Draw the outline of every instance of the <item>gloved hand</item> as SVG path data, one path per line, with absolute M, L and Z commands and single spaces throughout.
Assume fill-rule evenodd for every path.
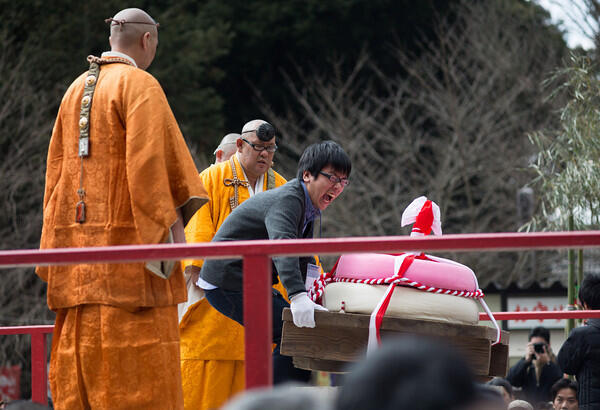
M 291 304 L 290 306 L 294 324 L 298 327 L 306 327 L 315 328 L 314 311 L 319 310 L 327 311 L 328 310 L 324 307 L 315 303 L 308 297 L 306 292 L 302 292 L 295 295 L 290 299 Z

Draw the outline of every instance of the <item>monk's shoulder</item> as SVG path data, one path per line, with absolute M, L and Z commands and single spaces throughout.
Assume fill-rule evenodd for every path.
M 99 86 L 111 88 L 116 87 L 126 93 L 137 94 L 143 93 L 149 90 L 158 91 L 163 94 L 162 88 L 157 80 L 149 73 L 136 67 L 125 64 L 108 64 L 101 67 Z
M 144 70 L 130 66 L 126 65 L 121 65 L 122 74 L 124 81 L 134 87 L 155 87 L 163 90 L 157 79 L 151 74 Z
M 205 184 L 215 185 L 219 182 L 226 178 L 231 178 L 231 169 L 228 161 L 217 164 L 213 164 L 207 168 L 203 170 L 200 174 L 201 178 Z
M 275 177 L 275 185 L 278 186 L 284 185 L 287 181 L 282 175 L 277 172 L 278 171 L 273 170 Z
M 85 79 L 87 75 L 87 71 L 86 71 L 76 78 L 69 86 L 65 92 L 63 98 L 63 102 L 71 98 L 74 94 L 78 95 L 83 93 L 83 91 L 85 84 Z
M 127 66 L 127 69 L 131 71 L 128 73 L 132 80 L 144 83 L 153 84 L 160 86 L 158 81 L 153 75 L 146 71 L 141 69 L 130 66 Z

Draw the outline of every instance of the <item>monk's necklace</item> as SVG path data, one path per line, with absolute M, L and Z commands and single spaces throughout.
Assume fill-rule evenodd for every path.
M 230 159 L 230 163 L 232 171 L 233 177 L 232 179 L 227 178 L 223 180 L 225 186 L 234 186 L 234 195 L 229 198 L 230 205 L 232 212 L 239 204 L 239 197 L 238 188 L 239 186 L 248 187 L 249 185 L 248 181 L 239 179 L 238 177 L 234 160 L 232 155 Z
M 230 205 L 232 212 L 239 204 L 239 196 L 238 187 L 241 186 L 245 187 L 249 187 L 249 182 L 244 180 L 239 179 L 237 175 L 236 166 L 232 155 L 230 158 L 230 163 L 232 171 L 233 179 L 227 178 L 223 180 L 224 185 L 228 187 L 233 185 L 234 189 L 234 195 L 229 198 Z M 275 188 L 276 184 L 274 172 L 272 168 L 269 168 L 266 173 L 267 183 L 267 190 Z
M 133 65 L 130 61 L 124 58 L 119 57 L 101 58 L 90 55 L 86 58 L 90 64 L 87 77 L 84 82 L 84 91 L 81 104 L 79 123 L 79 141 L 78 154 L 80 158 L 80 177 L 79 188 L 77 192 L 80 201 L 76 204 L 76 222 L 82 224 L 86 221 L 85 191 L 83 184 L 84 171 L 83 162 L 84 158 L 88 157 L 90 148 L 89 135 L 90 114 L 93 97 L 100 71 L 100 65 L 118 62 Z

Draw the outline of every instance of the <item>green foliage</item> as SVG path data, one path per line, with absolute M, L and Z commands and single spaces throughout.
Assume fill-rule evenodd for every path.
M 284 87 L 285 79 L 284 72 L 300 82 L 300 71 L 316 71 L 333 76 L 330 62 L 342 58 L 347 62 L 341 69 L 349 73 L 353 67 L 349 62 L 358 59 L 362 49 L 368 49 L 370 55 L 379 67 L 387 73 L 397 73 L 398 68 L 390 52 L 390 42 L 396 41 L 418 53 L 420 39 L 432 31 L 434 14 L 445 15 L 449 12 L 451 2 L 444 0 L 427 0 L 418 2 L 407 0 L 334 0 L 330 1 L 308 0 L 265 0 L 249 2 L 245 0 L 229 0 L 219 16 L 232 24 L 234 35 L 231 51 L 219 64 L 227 74 L 225 80 L 218 85 L 218 90 L 225 100 L 226 127 L 228 132 L 239 131 L 245 121 L 262 116 L 256 95 L 260 94 L 278 114 L 283 114 L 289 98 Z
M 190 140 L 207 150 L 211 149 L 214 141 L 224 134 L 223 97 L 217 93 L 215 86 L 223 80 L 225 72 L 213 63 L 229 53 L 233 36 L 230 23 L 217 18 L 212 21 L 208 18 L 211 7 L 200 6 L 191 1 L 181 1 L 170 7 L 157 16 L 157 20 L 166 22 L 160 29 L 160 41 L 157 56 L 150 70 L 161 82 L 184 135 Z
M 538 150 L 537 159 L 532 166 L 537 175 L 534 183 L 538 185 L 541 196 L 541 216 L 532 222 L 548 228 L 568 229 L 568 218 L 572 215 L 575 229 L 584 229 L 597 228 L 600 224 L 599 216 L 600 208 L 600 88 L 600 67 L 585 56 L 571 55 L 570 65 L 556 72 L 550 81 L 560 81 L 560 85 L 551 93 L 553 97 L 566 93 L 569 99 L 559 113 L 560 126 L 557 130 L 535 132 L 529 137 Z
M 126 6 L 144 8 L 161 23 L 159 47 L 156 59 L 149 70 L 162 84 L 186 138 L 202 151 L 211 152 L 216 142 L 227 132 L 239 131 L 245 122 L 262 115 L 256 99 L 257 92 L 282 114 L 286 100 L 283 71 L 296 76 L 296 70 L 328 70 L 330 60 L 343 56 L 349 61 L 356 59 L 363 48 L 367 48 L 381 70 L 391 73 L 397 70 L 389 49 L 389 42 L 394 40 L 416 51 L 419 47 L 417 38 L 432 31 L 432 15 L 446 15 L 450 7 L 446 0 L 429 0 L 418 2 L 406 0 L 335 0 L 326 2 L 315 0 L 231 0 L 224 2 L 218 0 L 146 1 L 134 0 Z M 53 0 L 51 8 L 39 0 L 24 0 L 17 2 L 0 0 L 4 28 L 18 40 L 13 45 L 16 51 L 32 47 L 43 63 L 43 72 L 48 86 L 55 94 L 52 108 L 57 108 L 60 96 L 75 77 L 87 68 L 86 55 L 97 54 L 108 49 L 108 31 L 104 20 L 124 6 L 116 0 L 92 0 L 74 3 L 66 0 Z

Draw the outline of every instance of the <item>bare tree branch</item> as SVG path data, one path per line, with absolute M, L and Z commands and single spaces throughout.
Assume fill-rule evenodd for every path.
M 299 83 L 286 76 L 292 103 L 286 115 L 278 116 L 265 104 L 264 113 L 285 135 L 285 149 L 278 157 L 278 167 L 293 175 L 296 162 L 306 144 L 325 139 L 333 139 L 341 143 L 353 160 L 352 181 L 341 199 L 335 202 L 324 214 L 323 232 L 329 236 L 392 235 L 401 234 L 401 213 L 414 197 L 425 194 L 441 206 L 445 233 L 515 231 L 518 226 L 515 201 L 516 192 L 531 177 L 517 170 L 526 168 L 533 149 L 525 134 L 548 124 L 553 105 L 545 101 L 541 82 L 560 61 L 561 53 L 547 37 L 541 27 L 519 21 L 505 2 L 479 3 L 461 2 L 453 21 L 439 21 L 433 40 L 423 40 L 423 49 L 419 55 L 412 55 L 397 46 L 391 49 L 402 76 L 382 72 L 365 51 L 348 74 L 343 73 L 341 61 L 334 62 L 333 77 L 298 72 Z M 521 274 L 526 258 L 511 254 L 462 254 L 456 257 L 475 268 L 484 285 L 493 281 L 508 283 Z
M 0 124 L 0 228 L 0 249 L 38 248 L 41 228 L 42 206 L 46 152 L 52 125 L 52 106 L 49 102 L 49 93 L 32 73 L 32 61 L 24 51 L 19 57 L 10 52 L 11 39 L 0 32 Z M 46 307 L 46 286 L 34 273 L 32 267 L 0 271 L 0 326 L 51 324 L 54 316 Z M 30 341 L 28 337 L 5 337 L 0 340 L 0 365 L 20 364 L 22 369 L 22 392 L 27 395 L 29 390 L 30 359 L 29 355 Z

